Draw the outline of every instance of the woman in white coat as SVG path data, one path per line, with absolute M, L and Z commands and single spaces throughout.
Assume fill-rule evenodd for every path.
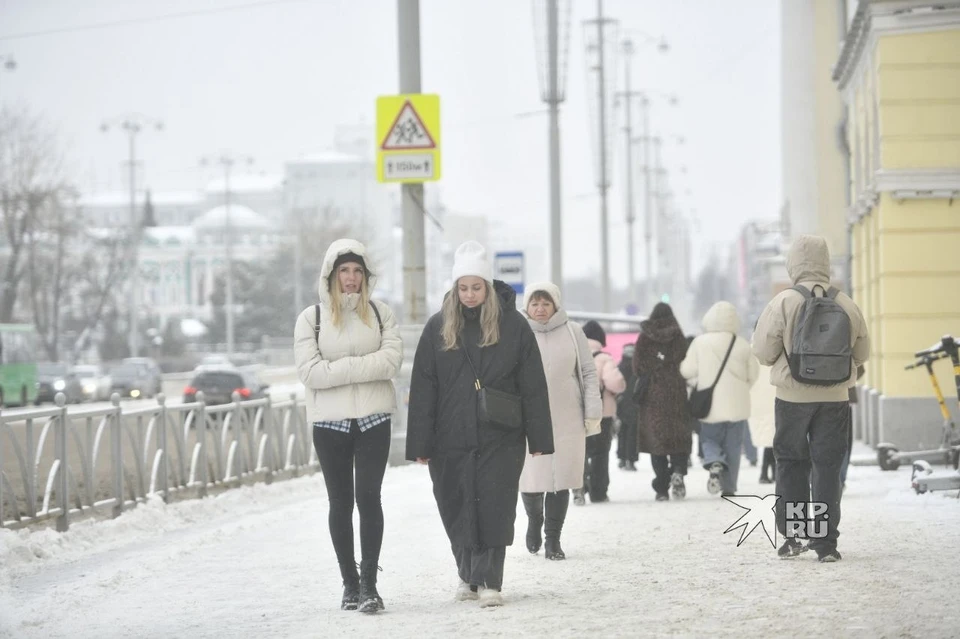
M 295 360 L 299 377 L 306 390 L 306 410 L 329 499 L 328 525 L 344 585 L 341 609 L 373 613 L 385 607 L 376 587 L 378 564 L 384 528 L 381 500 L 381 486 L 387 462 L 391 436 L 391 415 L 397 409 L 393 382 L 402 361 L 402 345 L 396 320 L 389 306 L 370 298 L 375 279 L 362 243 L 343 238 L 330 245 L 320 270 L 319 303 L 304 310 L 297 319 L 294 334 Z M 360 513 L 361 560 L 359 574 L 355 562 L 353 520 L 354 500 Z
M 565 560 L 565 554 L 560 545 L 560 536 L 569 505 L 570 490 L 582 488 L 585 456 L 585 442 L 587 435 L 599 433 L 602 414 L 599 380 L 588 341 L 579 324 L 568 320 L 566 312 L 562 310 L 560 291 L 554 284 L 547 282 L 530 285 L 526 291 L 524 305 L 539 347 L 547 381 L 555 454 L 526 458 L 519 485 L 528 520 L 526 542 L 528 551 L 534 554 L 541 548 L 541 526 L 545 559 Z
M 705 333 L 694 339 L 679 370 L 689 385 L 704 389 L 715 383 L 710 413 L 701 420 L 700 436 L 704 455 L 703 465 L 710 473 L 707 487 L 711 494 L 721 493 L 731 495 L 736 493 L 744 434 L 751 411 L 750 392 L 759 375 L 759 365 L 747 341 L 739 336 L 740 322 L 735 306 L 728 302 L 722 301 L 713 305 L 704 317 L 702 323 Z M 729 350 L 727 362 L 723 364 Z

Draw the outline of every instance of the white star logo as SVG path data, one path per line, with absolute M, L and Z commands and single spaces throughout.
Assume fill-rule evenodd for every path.
M 725 534 L 737 529 L 742 529 L 740 538 L 737 544 L 738 548 L 758 526 L 762 527 L 765 534 L 773 547 L 776 548 L 776 538 L 777 534 L 775 508 L 779 495 L 769 495 L 761 497 L 751 495 L 741 496 L 722 496 L 727 501 L 747 511 L 740 516 L 724 533 Z

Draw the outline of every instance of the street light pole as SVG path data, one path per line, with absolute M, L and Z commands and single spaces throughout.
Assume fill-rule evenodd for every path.
M 131 302 L 128 337 L 128 345 L 131 356 L 138 356 L 140 348 L 139 315 L 142 294 L 139 256 L 142 228 L 142 221 L 136 207 L 136 136 L 151 124 L 157 131 L 163 130 L 163 123 L 150 117 L 139 115 L 129 115 L 101 124 L 101 130 L 105 132 L 114 126 L 122 129 L 128 136 L 129 181 L 131 242 L 129 248 L 132 255 L 130 261 L 132 265 L 131 282 Z
M 549 142 L 548 151 L 550 219 L 550 280 L 562 289 L 563 270 L 562 261 L 562 216 L 560 158 L 559 106 L 565 99 L 565 76 L 571 0 L 533 0 L 536 47 L 541 100 L 548 105 L 549 122 L 548 129 Z M 561 7 L 566 18 L 562 24 L 560 19 Z
M 235 164 L 239 162 L 253 163 L 253 157 L 242 155 L 221 154 L 215 161 L 220 164 L 224 172 L 224 225 L 223 229 L 224 253 L 226 265 L 225 282 L 225 324 L 227 356 L 232 359 L 235 350 L 234 291 L 233 237 L 231 214 L 231 199 L 232 195 L 230 185 L 231 171 Z M 205 164 L 209 161 L 205 157 L 200 163 Z
M 559 30 L 558 7 L 558 0 L 547 0 L 548 78 L 548 92 L 545 100 L 549 106 L 549 149 L 550 191 L 549 195 L 551 216 L 551 278 L 554 284 L 562 289 L 562 238 L 560 170 L 559 104 L 562 99 L 559 93 L 559 57 L 558 34 Z
M 401 184 L 401 197 L 403 240 L 403 287 L 405 299 L 404 310 L 404 323 L 423 324 L 426 320 L 425 230 L 422 208 L 424 201 L 424 187 L 422 183 Z M 399 91 L 403 94 L 420 94 L 421 88 L 419 0 L 397 0 L 398 22 Z
M 609 234 L 608 209 L 608 195 L 609 183 L 607 177 L 606 102 L 604 34 L 603 0 L 597 0 L 598 19 L 597 17 L 599 64 L 598 69 L 599 115 L 600 185 L 599 185 L 601 200 L 601 254 L 602 306 L 603 312 L 610 312 Z

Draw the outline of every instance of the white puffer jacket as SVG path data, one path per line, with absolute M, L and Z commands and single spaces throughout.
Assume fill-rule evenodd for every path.
M 390 307 L 380 302 L 374 302 L 383 322 L 382 335 L 373 309 L 369 309 L 368 323 L 364 323 L 358 313 L 359 294 L 341 295 L 342 326 L 333 326 L 330 307 L 331 300 L 327 287 L 328 278 L 339 255 L 352 252 L 363 258 L 369 271 L 373 270 L 363 245 L 355 240 L 343 239 L 334 242 L 327 251 L 321 268 L 319 290 L 321 319 L 319 340 L 315 339 L 315 305 L 304 309 L 297 319 L 294 334 L 294 354 L 299 377 L 306 389 L 307 422 L 358 418 L 377 413 L 392 413 L 396 411 L 396 397 L 393 381 L 402 363 L 402 344 L 396 319 Z M 372 291 L 376 278 L 371 278 L 369 285 Z
M 736 309 L 731 303 L 722 301 L 713 305 L 703 318 L 702 325 L 706 333 L 694 339 L 680 368 L 681 373 L 691 386 L 695 385 L 699 388 L 705 388 L 713 384 L 733 337 L 737 336 L 731 354 L 714 390 L 710 414 L 702 422 L 710 423 L 733 422 L 749 419 L 751 412 L 751 401 L 750 392 L 759 375 L 759 364 L 753 354 L 749 343 L 739 335 L 740 321 Z

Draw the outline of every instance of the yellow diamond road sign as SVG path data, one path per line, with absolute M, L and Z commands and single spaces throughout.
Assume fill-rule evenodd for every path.
M 377 98 L 377 173 L 379 182 L 396 183 L 413 183 L 439 180 L 441 175 L 440 114 L 440 102 L 438 94 L 407 94 L 405 95 L 381 96 Z

